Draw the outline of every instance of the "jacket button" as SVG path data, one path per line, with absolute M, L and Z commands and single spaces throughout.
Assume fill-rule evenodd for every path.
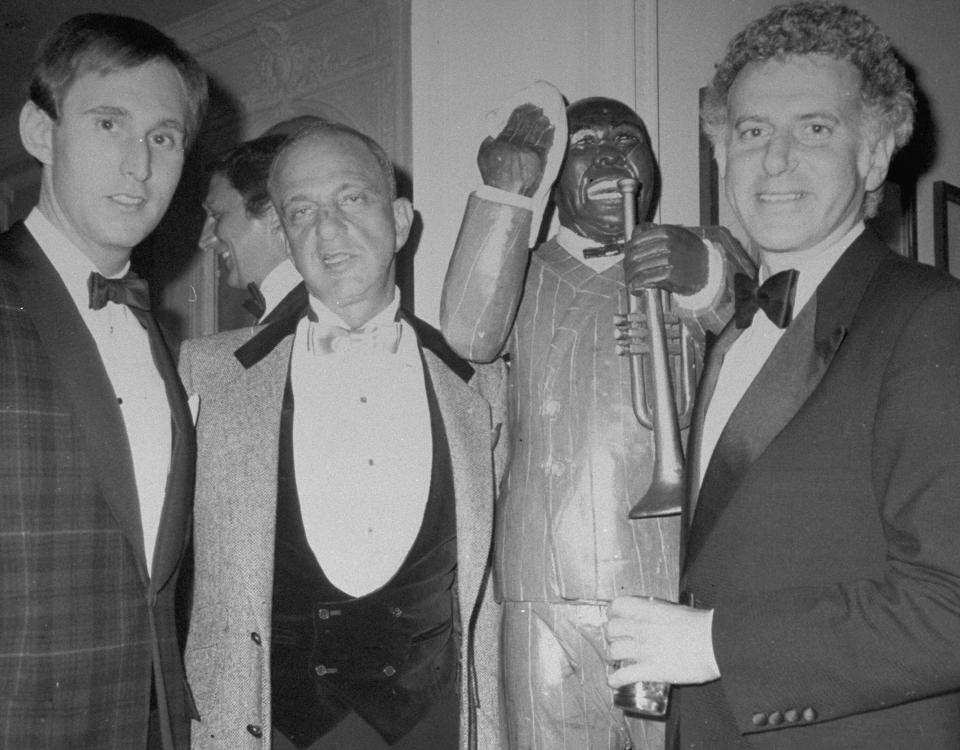
M 806 721 L 815 721 L 818 716 L 817 712 L 811 707 L 807 707 L 803 709 L 802 718 Z
M 794 723 L 798 721 L 800 717 L 800 712 L 796 709 L 789 709 L 784 712 L 784 718 L 787 723 Z
M 400 618 L 403 613 L 402 608 L 394 606 L 390 610 L 390 614 L 395 618 Z
M 396 669 L 390 665 L 388 665 L 383 668 L 382 672 L 388 677 L 392 677 L 396 673 Z
M 751 718 L 751 723 L 755 726 L 761 727 L 767 725 L 767 715 L 763 713 L 755 713 Z
M 260 634 L 254 631 L 250 635 L 252 641 L 258 646 L 262 644 L 262 640 Z
M 257 738 L 262 738 L 262 727 L 258 725 L 248 724 L 246 728 L 249 733 L 253 736 Z
M 778 726 L 782 724 L 784 720 L 783 714 L 779 711 L 775 711 L 770 714 L 769 719 L 769 724 L 772 726 Z
M 341 614 L 341 610 L 336 609 L 332 609 L 320 608 L 318 611 L 318 615 L 319 619 L 323 620 L 327 620 L 334 616 L 338 616 Z
M 329 667 L 325 665 L 321 664 L 315 667 L 314 670 L 317 675 L 322 677 L 328 674 L 334 674 L 338 672 L 338 669 L 334 667 Z

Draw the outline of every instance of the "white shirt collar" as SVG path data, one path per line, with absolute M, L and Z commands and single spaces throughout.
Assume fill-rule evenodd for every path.
M 865 229 L 864 221 L 859 221 L 836 244 L 793 253 L 762 253 L 760 275 L 762 281 L 779 271 L 794 268 L 799 272 L 794 302 L 794 317 L 798 313 L 814 294 L 820 283 L 847 249 Z
M 331 310 L 321 301 L 311 294 L 309 298 L 309 303 L 319 322 L 325 325 L 337 325 L 349 330 L 352 328 L 336 313 Z M 395 289 L 393 299 L 386 307 L 367 321 L 364 325 L 389 325 L 396 322 L 399 305 L 399 290 Z
M 303 280 L 291 260 L 287 258 L 270 271 L 259 285 L 259 289 L 265 300 L 264 316 L 270 313 L 289 291 Z
M 590 247 L 596 247 L 604 244 L 592 239 L 581 236 L 572 230 L 561 225 L 556 236 L 557 242 L 563 249 L 580 262 L 586 265 L 598 274 L 622 261 L 622 255 L 606 256 L 594 258 L 583 258 L 583 250 Z
M 89 308 L 89 294 L 87 283 L 90 273 L 98 270 L 91 260 L 64 235 L 36 206 L 29 214 L 24 223 L 54 267 L 78 308 L 82 310 Z M 130 266 L 129 259 L 120 272 L 110 278 L 122 278 L 129 270 Z

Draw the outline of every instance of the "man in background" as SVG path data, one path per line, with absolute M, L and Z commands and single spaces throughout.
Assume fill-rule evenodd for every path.
M 191 708 L 175 629 L 174 592 L 190 526 L 195 450 L 192 421 L 173 357 L 149 308 L 147 285 L 129 273 L 130 250 L 152 231 L 165 212 L 179 180 L 186 149 L 197 134 L 206 104 L 207 80 L 193 59 L 153 27 L 134 18 L 88 13 L 66 21 L 41 45 L 19 127 L 25 149 L 42 164 L 40 200 L 28 217 L 0 237 L 0 742 L 10 748 L 187 749 Z
M 957 748 L 960 740 L 960 456 L 953 448 L 960 439 L 960 284 L 947 275 L 894 254 L 863 222 L 876 208 L 891 156 L 908 141 L 913 127 L 914 93 L 888 38 L 862 13 L 838 4 L 805 2 L 776 8 L 733 38 L 702 110 L 730 203 L 760 258 L 760 289 L 748 278 L 739 280 L 736 316 L 712 348 L 699 393 L 689 451 L 691 518 L 682 585 L 692 595 L 694 608 L 635 598 L 620 598 L 609 607 L 609 659 L 626 661 L 610 677 L 612 687 L 642 679 L 676 682 L 673 720 L 680 748 L 768 748 L 782 750 Z
M 216 253 L 225 274 L 225 285 L 235 289 L 248 289 L 250 296 L 242 305 L 260 324 L 266 324 L 282 316 L 292 307 L 301 307 L 306 293 L 300 276 L 287 254 L 279 221 L 267 194 L 267 180 L 272 162 L 277 152 L 286 139 L 285 135 L 273 134 L 242 143 L 217 158 L 209 168 L 210 182 L 203 204 L 206 216 L 199 242 L 200 249 Z

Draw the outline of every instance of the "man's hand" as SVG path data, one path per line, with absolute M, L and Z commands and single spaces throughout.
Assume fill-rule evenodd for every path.
M 699 237 L 681 226 L 642 224 L 637 226 L 630 241 L 625 244 L 624 269 L 628 288 L 655 287 L 682 295 L 691 295 L 703 289 L 708 279 L 708 250 Z
M 553 142 L 554 128 L 540 107 L 530 104 L 523 104 L 514 109 L 502 131 L 495 138 L 487 137 L 480 146 L 477 159 L 484 184 L 528 197 L 533 196 L 540 184 L 546 166 L 547 154 Z
M 712 681 L 720 676 L 713 652 L 711 628 L 713 611 L 696 609 L 659 600 L 639 597 L 620 597 L 612 602 L 607 609 L 606 637 L 608 641 L 607 656 L 610 661 L 624 663 L 608 676 L 608 684 L 613 688 L 640 681 L 666 681 L 676 684 L 698 684 Z

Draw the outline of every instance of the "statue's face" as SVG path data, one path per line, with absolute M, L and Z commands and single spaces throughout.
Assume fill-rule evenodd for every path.
M 623 211 L 622 196 L 617 187 L 617 181 L 628 176 L 638 180 L 637 221 L 647 220 L 655 192 L 656 163 L 642 120 L 629 108 L 614 100 L 596 98 L 576 102 L 568 108 L 569 141 L 564 163 L 554 191 L 560 224 L 582 235 L 605 244 L 623 239 Z

